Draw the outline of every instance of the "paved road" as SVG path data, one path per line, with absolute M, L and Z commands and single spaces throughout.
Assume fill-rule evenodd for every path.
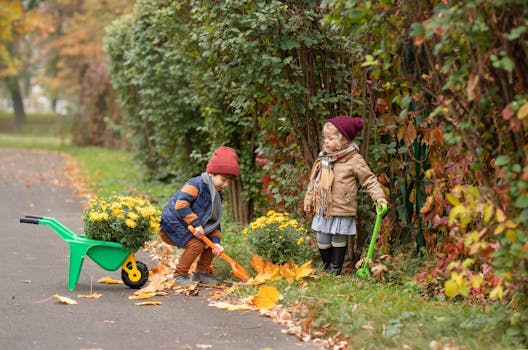
M 191 297 L 176 295 L 162 298 L 162 306 L 139 307 L 127 298 L 133 293 L 127 286 L 95 283 L 100 277 L 109 275 L 120 280 L 120 271 L 109 272 L 99 267 L 91 259 L 86 258 L 75 290 L 70 292 L 67 287 L 69 247 L 50 227 L 19 223 L 19 218 L 28 214 L 54 217 L 76 232 L 82 232 L 82 199 L 76 197 L 66 176 L 65 161 L 60 154 L 34 151 L 0 149 L 0 264 L 2 273 L 0 315 L 0 348 L 6 350 L 25 349 L 92 349 L 230 349 L 315 349 L 314 345 L 300 342 L 297 338 L 281 333 L 281 327 L 255 312 L 237 312 L 220 310 L 208 306 L 206 291 Z M 59 304 L 51 297 L 55 294 L 77 299 L 78 305 Z M 102 299 L 78 299 L 77 294 L 91 294 L 91 283 L 94 292 L 103 293 Z M 155 266 L 145 253 L 139 252 L 137 258 L 151 266 Z

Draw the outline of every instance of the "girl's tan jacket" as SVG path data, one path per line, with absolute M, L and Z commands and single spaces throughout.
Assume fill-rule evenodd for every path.
M 375 174 L 373 174 L 363 157 L 357 152 L 353 152 L 336 161 L 333 166 L 334 176 L 334 180 L 331 191 L 332 195 L 332 199 L 328 206 L 326 216 L 356 216 L 357 204 L 357 196 L 360 185 L 366 188 L 372 199 L 375 203 L 380 198 L 386 198 L 383 190 Z M 314 198 L 314 185 L 311 181 L 304 199 L 304 206 L 308 205 L 313 206 Z M 313 213 L 318 213 L 318 208 L 313 208 Z M 314 165 L 311 172 L 318 171 Z M 311 178 L 316 178 L 312 175 Z

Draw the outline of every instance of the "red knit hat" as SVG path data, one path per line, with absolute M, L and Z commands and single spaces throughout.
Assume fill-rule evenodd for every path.
M 349 116 L 338 116 L 328 120 L 328 122 L 332 123 L 343 135 L 349 142 L 353 140 L 358 132 L 362 130 L 364 126 L 364 122 L 361 118 L 357 117 L 354 118 Z
M 240 175 L 240 171 L 238 163 L 238 157 L 236 153 L 232 148 L 225 146 L 221 146 L 217 149 L 216 149 L 208 163 L 206 169 L 207 172 L 212 174 L 229 175 L 237 177 Z

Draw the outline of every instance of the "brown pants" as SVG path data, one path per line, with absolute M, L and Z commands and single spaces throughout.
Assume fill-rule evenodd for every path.
M 214 255 L 211 249 L 205 245 L 205 243 L 193 236 L 182 248 L 184 250 L 174 272 L 174 276 L 176 276 L 189 273 L 190 268 L 195 259 L 199 256 L 199 259 L 197 263 L 196 271 L 200 273 L 209 273 L 209 269 L 213 259 Z M 174 246 L 174 244 L 161 229 L 159 233 L 163 241 L 168 244 Z

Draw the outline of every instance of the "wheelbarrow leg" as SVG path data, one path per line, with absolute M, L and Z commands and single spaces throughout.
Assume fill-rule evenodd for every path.
M 87 252 L 90 247 L 84 244 L 70 241 L 68 243 L 70 247 L 70 262 L 69 267 L 68 288 L 70 291 L 74 290 L 79 278 L 80 272 L 83 264 L 84 258 Z

